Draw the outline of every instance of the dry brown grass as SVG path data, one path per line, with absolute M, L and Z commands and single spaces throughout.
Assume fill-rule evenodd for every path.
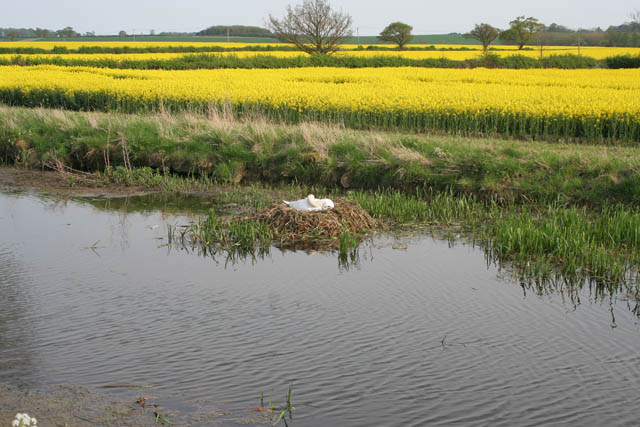
M 324 159 L 328 158 L 329 147 L 337 141 L 342 140 L 347 132 L 344 127 L 313 122 L 303 122 L 297 126 L 305 142 L 317 153 L 319 158 Z

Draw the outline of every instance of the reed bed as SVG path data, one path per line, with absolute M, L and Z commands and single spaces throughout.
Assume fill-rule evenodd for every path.
M 452 193 L 417 192 L 414 196 L 388 191 L 373 192 L 356 192 L 351 196 L 375 217 L 380 217 L 398 225 L 415 224 L 456 227 L 467 233 L 475 243 L 483 247 L 489 260 L 510 261 L 523 276 L 548 277 L 555 271 L 572 280 L 594 279 L 606 284 L 611 290 L 630 283 L 637 288 L 640 262 L 640 215 L 635 208 L 618 205 L 607 205 L 596 211 L 583 207 L 573 207 L 555 203 L 545 206 L 526 204 L 501 203 L 495 200 L 480 201 L 474 195 L 458 196 Z

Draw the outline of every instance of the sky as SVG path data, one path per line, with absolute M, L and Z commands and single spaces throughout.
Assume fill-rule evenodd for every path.
M 265 19 L 270 14 L 279 17 L 283 15 L 287 5 L 295 5 L 303 0 L 235 0 L 231 1 L 197 0 L 172 1 L 168 0 L 21 0 L 4 3 L 0 17 L 0 28 L 45 28 L 55 30 L 69 26 L 80 32 L 94 31 L 98 34 L 117 34 L 120 30 L 138 34 L 148 33 L 152 29 L 158 32 L 196 32 L 213 25 L 241 25 L 264 26 Z M 508 22 L 521 15 L 537 17 L 544 24 L 556 23 L 573 28 L 603 28 L 629 21 L 629 13 L 640 9 L 640 1 L 634 0 L 538 0 L 534 1 L 506 0 L 484 1 L 470 0 L 447 1 L 409 0 L 377 1 L 364 0 L 329 0 L 333 7 L 351 15 L 353 19 L 354 34 L 367 35 L 377 35 L 389 22 L 400 21 L 412 25 L 414 34 L 444 34 L 452 32 L 467 32 L 477 23 L 485 22 L 500 28 L 508 28 Z

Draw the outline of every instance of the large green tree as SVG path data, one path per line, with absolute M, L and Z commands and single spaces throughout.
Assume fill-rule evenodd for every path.
M 540 23 L 537 18 L 531 17 L 525 18 L 524 16 L 520 16 L 510 22 L 510 28 L 500 34 L 500 39 L 518 45 L 520 50 L 525 46 L 523 45 L 533 43 L 536 39 L 537 34 L 545 29 L 545 25 Z
M 411 42 L 414 36 L 411 34 L 413 27 L 407 24 L 400 22 L 393 22 L 386 27 L 380 34 L 378 37 L 380 40 L 397 44 L 399 49 L 403 49 L 405 45 Z
M 482 45 L 485 56 L 487 54 L 488 46 L 499 36 L 500 32 L 498 29 L 486 23 L 482 23 L 480 24 L 476 24 L 473 30 L 463 35 L 466 38 L 472 38 L 478 40 Z

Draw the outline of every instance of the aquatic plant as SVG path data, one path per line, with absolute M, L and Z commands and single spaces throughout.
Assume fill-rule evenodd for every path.
M 281 410 L 276 420 L 272 425 L 274 426 L 278 424 L 282 420 L 287 427 L 288 425 L 286 418 L 287 413 L 289 415 L 289 419 L 292 420 L 293 416 L 293 412 L 295 409 L 291 402 L 292 388 L 292 384 L 290 384 L 286 398 L 286 401 Z

